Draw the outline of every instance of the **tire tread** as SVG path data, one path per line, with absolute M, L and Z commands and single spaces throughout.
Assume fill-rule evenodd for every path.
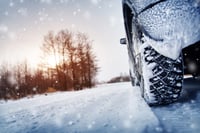
M 144 59 L 148 66 L 149 65 L 152 63 L 153 63 L 157 64 L 151 70 L 153 75 L 149 80 L 150 84 L 149 88 L 155 101 L 154 103 L 150 103 L 147 101 L 150 105 L 154 105 L 169 104 L 174 102 L 177 101 L 180 95 L 182 89 L 183 79 L 183 63 L 181 54 L 176 60 L 171 59 L 160 54 L 150 46 L 147 46 L 144 50 Z

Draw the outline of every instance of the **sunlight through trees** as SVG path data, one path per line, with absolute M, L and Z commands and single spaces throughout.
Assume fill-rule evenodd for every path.
M 85 88 L 90 88 L 95 85 L 95 77 L 98 71 L 97 60 L 92 50 L 92 43 L 86 34 L 78 32 L 79 33 L 73 33 L 67 30 L 62 30 L 57 33 L 50 31 L 44 36 L 44 40 L 41 48 L 43 55 L 41 55 L 41 62 L 38 66 L 37 70 L 31 70 L 27 61 L 14 65 L 16 66 L 9 67 L 4 64 L 0 69 L 0 99 L 16 99 L 30 95 L 44 93 L 48 92 L 49 88 L 52 88 L 58 91 L 62 91 L 81 90 Z

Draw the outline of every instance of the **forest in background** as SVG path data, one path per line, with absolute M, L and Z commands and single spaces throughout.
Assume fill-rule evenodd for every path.
M 54 31 L 49 31 L 44 37 L 43 43 L 41 47 L 42 53 L 41 57 L 41 61 L 38 66 L 34 71 L 27 62 L 26 60 L 20 63 L 11 66 L 11 65 L 5 63 L 1 65 L 0 70 L 0 98 L 5 100 L 10 99 L 17 99 L 28 96 L 31 96 L 35 94 L 40 94 L 48 92 L 57 91 L 72 91 L 81 90 L 85 88 L 90 88 L 95 85 L 96 82 L 95 77 L 98 71 L 97 60 L 95 55 L 92 49 L 92 43 L 86 34 L 80 32 L 74 33 L 68 30 L 62 30 L 57 33 L 52 32 Z M 54 66 L 49 64 L 48 59 L 50 57 L 52 57 L 54 61 Z

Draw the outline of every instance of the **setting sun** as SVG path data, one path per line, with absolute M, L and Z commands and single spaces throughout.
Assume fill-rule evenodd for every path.
M 55 68 L 56 66 L 56 61 L 54 56 L 52 55 L 50 56 L 48 56 L 47 59 L 47 63 L 49 67 Z

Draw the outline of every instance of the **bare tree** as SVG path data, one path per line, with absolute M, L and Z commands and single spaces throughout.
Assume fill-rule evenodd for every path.
M 87 75 L 87 81 L 88 79 L 87 83 L 88 87 L 92 87 L 95 83 L 95 81 L 94 77 L 96 76 L 98 69 L 96 62 L 96 57 L 92 52 L 92 48 L 90 44 L 87 44 L 86 47 L 86 67 L 87 65 L 86 69 Z
M 59 57 L 57 56 L 59 55 L 58 46 L 56 40 L 56 38 L 53 32 L 51 30 L 45 37 L 44 35 L 44 40 L 43 44 L 41 48 L 44 54 L 43 57 L 43 64 L 47 64 L 42 66 L 44 67 L 45 66 L 46 66 L 46 70 L 48 74 L 49 75 L 51 75 L 48 77 L 53 77 L 53 76 L 55 72 L 54 71 L 54 67 L 53 69 L 51 65 L 50 67 L 48 63 L 48 59 L 49 55 L 51 58 L 53 55 L 55 64 L 56 75 L 58 79 L 59 80 L 54 82 L 60 82 L 61 80 L 59 69 L 58 60 Z
M 64 89 L 64 90 L 68 90 L 69 86 L 70 88 L 70 83 L 67 82 L 70 80 L 69 73 L 69 64 L 72 64 L 70 63 L 69 63 L 69 57 L 72 58 L 73 58 L 73 54 L 72 54 L 71 50 L 73 50 L 73 39 L 72 41 L 73 34 L 67 30 L 61 30 L 56 36 L 56 42 L 58 46 L 58 55 L 60 58 L 59 57 L 60 65 L 59 63 L 60 67 L 60 72 L 63 78 L 62 78 Z M 73 59 L 70 60 L 71 61 L 73 62 Z
M 45 56 L 55 55 L 54 56 L 56 64 L 56 71 L 57 79 L 59 83 L 58 87 L 62 90 L 69 90 L 72 88 L 76 90 L 82 89 L 84 87 L 91 87 L 94 83 L 94 78 L 96 75 L 98 68 L 97 69 L 96 58 L 94 54 L 93 54 L 91 45 L 92 43 L 84 33 L 73 34 L 73 33 L 67 30 L 62 30 L 55 35 L 51 32 L 49 32 L 44 38 L 44 42 L 42 47 L 42 51 L 43 51 Z

